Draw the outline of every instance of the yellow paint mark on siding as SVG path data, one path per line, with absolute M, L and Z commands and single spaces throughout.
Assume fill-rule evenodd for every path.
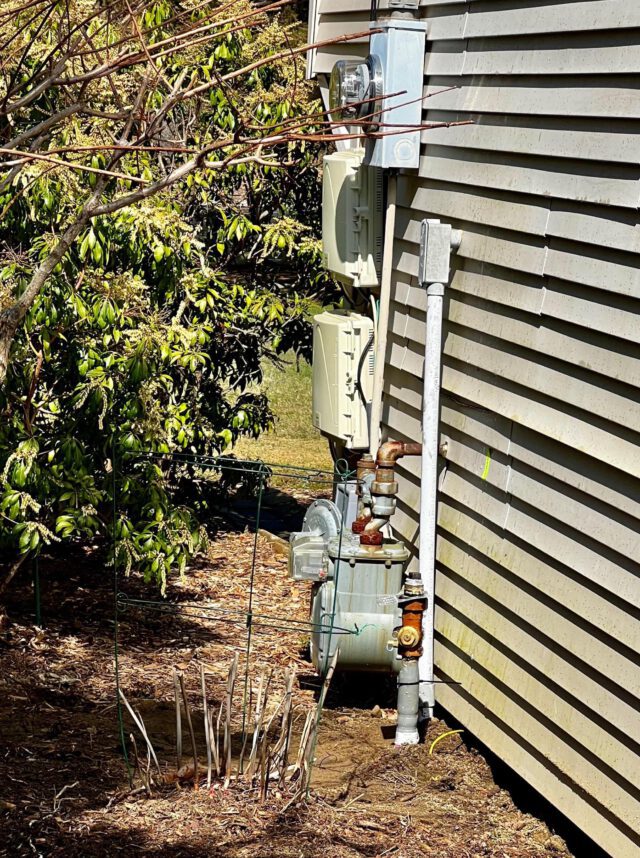
M 481 476 L 482 480 L 486 480 L 489 474 L 490 467 L 491 463 L 491 456 L 492 450 L 488 446 L 485 450 L 485 461 L 483 470 Z

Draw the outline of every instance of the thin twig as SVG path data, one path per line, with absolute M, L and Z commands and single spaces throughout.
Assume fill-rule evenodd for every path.
M 0 584 L 0 596 L 2 595 L 21 567 L 29 555 L 30 554 L 24 554 L 13 563 L 5 577 Z

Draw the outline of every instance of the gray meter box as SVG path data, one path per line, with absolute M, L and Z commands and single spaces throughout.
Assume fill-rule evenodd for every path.
M 371 33 L 370 54 L 379 58 L 382 71 L 383 91 L 380 132 L 387 132 L 368 140 L 366 163 L 373 167 L 402 169 L 414 169 L 419 166 L 420 148 L 420 126 L 422 119 L 426 28 L 426 22 L 407 19 L 391 19 L 372 23 L 371 27 L 382 31 Z

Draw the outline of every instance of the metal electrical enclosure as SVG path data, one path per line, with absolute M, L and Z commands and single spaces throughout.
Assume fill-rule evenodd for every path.
M 326 267 L 341 281 L 354 287 L 378 287 L 382 253 L 382 227 L 383 193 L 381 170 L 363 165 L 364 149 L 354 149 L 330 154 L 324 158 L 322 225 L 323 244 Z
M 314 316 L 312 399 L 313 425 L 330 438 L 341 441 L 350 449 L 365 449 L 369 446 L 368 407 L 371 401 L 373 383 L 374 353 L 372 345 L 373 323 L 371 319 L 360 314 L 343 310 L 330 310 Z M 368 343 L 369 347 L 358 374 L 360 362 Z
M 426 22 L 408 19 L 391 19 L 372 23 L 372 27 L 382 32 L 372 32 L 370 42 L 370 55 L 378 57 L 382 71 L 383 95 L 380 122 L 383 135 L 367 140 L 367 152 L 366 163 L 373 167 L 403 169 L 414 169 L 419 166 L 420 148 L 420 126 L 422 118 L 426 27 Z

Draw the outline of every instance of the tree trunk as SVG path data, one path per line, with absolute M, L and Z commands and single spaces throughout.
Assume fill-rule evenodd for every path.
M 99 180 L 98 185 L 74 222 L 66 229 L 53 249 L 37 268 L 23 294 L 9 307 L 0 314 L 0 387 L 3 385 L 8 371 L 11 347 L 18 327 L 56 267 L 62 260 L 92 216 L 102 193 L 104 182 Z
M 25 554 L 20 557 L 10 568 L 7 574 L 0 583 L 0 596 L 2 596 L 9 585 L 22 566 L 29 555 Z

